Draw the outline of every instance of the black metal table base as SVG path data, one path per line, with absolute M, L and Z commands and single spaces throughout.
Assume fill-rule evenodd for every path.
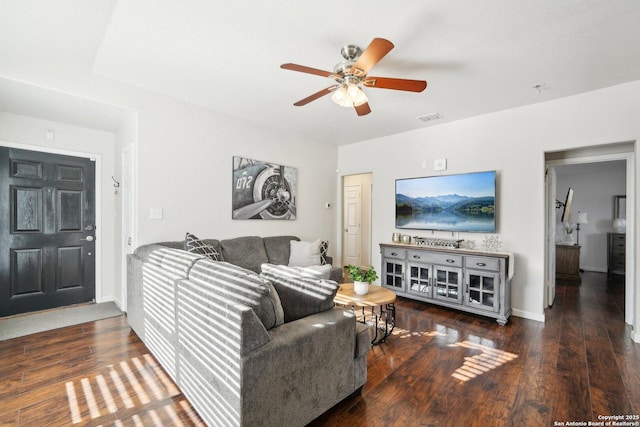
M 378 306 L 371 306 L 369 312 L 368 307 L 361 307 L 361 315 L 358 320 L 365 324 L 367 324 L 374 328 L 374 336 L 371 342 L 374 345 L 384 342 L 388 336 L 390 336 L 395 326 L 395 306 L 393 302 Z M 376 307 L 380 308 L 376 313 Z M 354 307 L 351 308 L 355 311 Z

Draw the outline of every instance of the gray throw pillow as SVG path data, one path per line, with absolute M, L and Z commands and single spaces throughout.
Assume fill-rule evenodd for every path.
M 222 261 L 222 257 L 220 253 L 212 246 L 208 244 L 191 233 L 187 232 L 185 237 L 184 250 L 191 253 L 203 255 L 215 261 Z
M 334 298 L 338 290 L 339 286 L 335 281 L 319 279 L 285 277 L 275 274 L 271 271 L 266 271 L 261 273 L 262 277 L 269 280 L 273 285 L 277 292 L 284 312 L 284 322 L 289 322 L 317 313 L 330 309 L 334 306 Z

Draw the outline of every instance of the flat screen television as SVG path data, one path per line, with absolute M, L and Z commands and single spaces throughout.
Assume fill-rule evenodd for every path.
M 395 196 L 396 204 L 396 228 L 403 229 L 479 232 L 492 233 L 496 231 L 496 171 L 491 171 L 482 172 L 401 179 L 396 180 Z

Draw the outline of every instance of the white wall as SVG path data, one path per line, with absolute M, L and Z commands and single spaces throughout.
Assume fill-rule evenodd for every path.
M 636 140 L 640 133 L 640 81 L 571 97 L 424 128 L 420 130 L 340 147 L 339 152 L 339 170 L 342 175 L 373 171 L 373 243 L 374 265 L 380 265 L 379 243 L 390 241 L 394 226 L 394 182 L 396 178 L 435 175 L 432 165 L 435 159 L 446 158 L 448 162 L 447 174 L 489 170 L 497 170 L 498 235 L 503 243 L 502 249 L 516 253 L 515 276 L 512 282 L 512 306 L 516 315 L 540 320 L 544 319 L 544 280 L 545 200 L 544 188 L 545 152 L 592 145 L 599 145 Z M 460 238 L 473 239 L 479 244 L 485 235 L 459 233 Z M 451 233 L 436 233 L 442 237 L 451 237 Z M 426 169 L 420 168 L 423 161 L 428 165 Z M 366 151 L 367 155 L 364 162 L 361 154 Z
M 118 227 L 115 214 L 116 204 L 116 198 L 110 188 L 111 177 L 114 169 L 115 136 L 113 134 L 51 121 L 0 112 L 0 145 L 11 146 L 26 149 L 55 152 L 72 155 L 79 155 L 83 154 L 99 156 L 99 164 L 100 170 L 96 170 L 96 175 L 97 197 L 99 193 L 100 210 L 98 213 L 96 251 L 101 260 L 101 269 L 97 270 L 96 291 L 96 298 L 97 302 L 116 300 L 115 290 L 120 286 L 114 279 L 113 273 L 117 267 L 117 259 L 114 250 L 116 231 Z M 53 129 L 55 133 L 55 140 L 46 140 L 46 129 Z M 104 185 L 99 186 L 100 179 Z
M 182 240 L 187 230 L 201 237 L 226 238 L 248 235 L 266 236 L 283 234 L 296 235 L 304 239 L 330 239 L 329 253 L 333 252 L 335 243 L 332 239 L 335 232 L 335 208 L 325 209 L 325 201 L 335 206 L 337 148 L 263 129 L 241 121 L 194 106 L 158 96 L 149 98 L 139 111 L 138 170 L 139 244 L 165 240 Z M 232 158 L 236 155 L 285 165 L 297 168 L 298 191 L 297 198 L 297 219 L 292 221 L 274 220 L 232 220 Z M 149 208 L 163 208 L 163 220 L 149 220 Z
M 560 166 L 556 168 L 557 174 L 556 187 L 559 200 L 565 196 L 569 187 L 574 188 L 574 194 L 570 222 L 576 223 L 578 211 L 587 212 L 589 224 L 580 224 L 579 241 L 581 246 L 580 261 L 580 267 L 586 271 L 607 272 L 607 233 L 613 232 L 613 196 L 626 194 L 626 165 L 624 161 L 594 163 Z M 560 208 L 557 213 L 559 218 L 561 212 Z

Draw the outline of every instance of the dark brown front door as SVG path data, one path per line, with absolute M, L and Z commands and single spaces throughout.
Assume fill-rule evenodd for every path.
M 90 159 L 4 147 L 0 148 L 0 316 L 4 316 L 92 301 L 95 297 L 95 162 Z

